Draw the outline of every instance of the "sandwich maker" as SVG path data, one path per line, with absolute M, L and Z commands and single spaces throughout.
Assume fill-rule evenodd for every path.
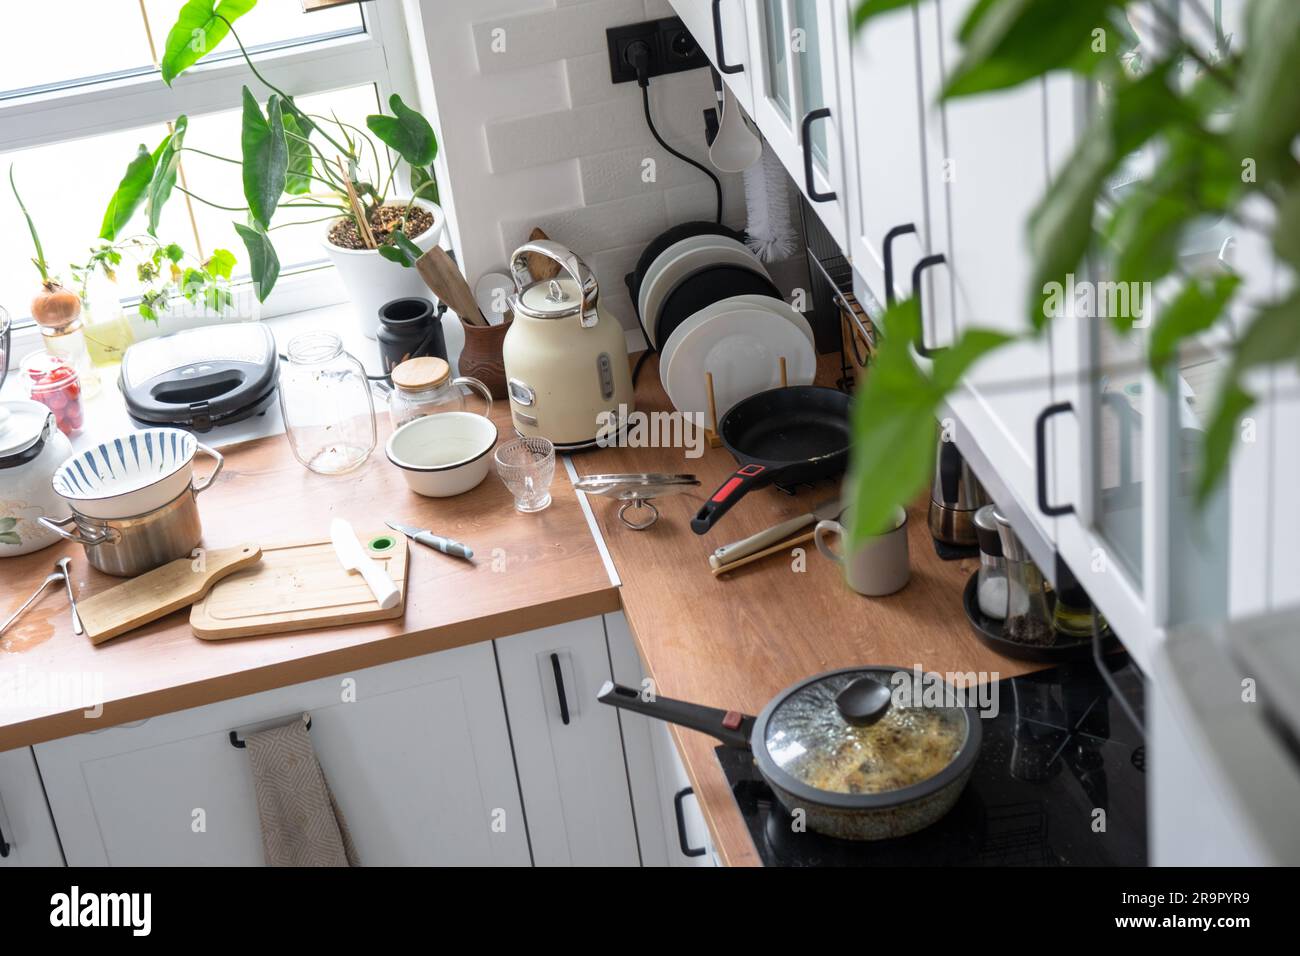
M 274 338 L 268 327 L 259 322 L 243 322 L 190 329 L 138 342 L 127 348 L 122 361 L 119 383 L 131 419 L 142 426 L 173 425 L 201 433 L 263 413 L 275 398 L 279 372 L 279 359 Z

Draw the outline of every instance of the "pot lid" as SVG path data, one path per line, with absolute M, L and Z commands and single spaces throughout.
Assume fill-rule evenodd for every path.
M 390 376 L 395 387 L 404 391 L 418 391 L 433 388 L 445 382 L 450 377 L 450 368 L 447 361 L 434 355 L 406 360 L 392 369 Z
M 773 706 L 763 729 L 765 754 L 779 769 L 801 784 L 819 792 L 850 795 L 887 793 L 922 783 L 948 768 L 960 752 L 969 732 L 965 710 L 953 699 L 950 689 L 940 693 L 918 693 L 910 672 L 889 668 L 858 668 L 827 673 L 797 686 Z M 859 723 L 853 705 L 866 693 L 877 690 L 876 683 L 892 690 L 889 706 L 874 723 Z
M 585 265 L 579 265 L 584 278 L 584 296 L 580 298 L 577 283 L 571 276 L 561 275 L 554 278 L 541 280 L 530 285 L 517 295 L 518 310 L 533 318 L 546 319 L 557 319 L 579 314 L 583 310 L 584 298 L 587 309 L 594 307 L 597 288 L 595 279 Z
M 44 404 L 30 400 L 0 401 L 0 458 L 8 457 L 26 450 L 41 439 L 51 412 Z

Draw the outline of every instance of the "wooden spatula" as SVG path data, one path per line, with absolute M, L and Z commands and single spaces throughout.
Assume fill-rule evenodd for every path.
M 435 245 L 417 260 L 415 266 L 420 275 L 434 294 L 443 301 L 463 320 L 470 325 L 485 326 L 489 324 L 480 311 L 472 291 L 462 272 L 445 250 Z
M 252 543 L 237 547 L 207 550 L 200 558 L 180 558 L 77 603 L 78 609 L 87 636 L 96 645 L 193 603 L 202 598 L 216 581 L 261 560 L 261 548 Z
M 536 252 L 528 252 L 526 256 L 526 261 L 529 272 L 534 281 L 548 280 L 556 277 L 562 269 L 561 264 L 554 259 Z M 534 227 L 528 237 L 530 242 L 541 240 L 548 240 L 549 236 L 539 227 Z

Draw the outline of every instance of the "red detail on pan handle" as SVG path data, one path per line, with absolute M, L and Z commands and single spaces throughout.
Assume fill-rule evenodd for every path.
M 733 710 L 727 711 L 722 720 L 722 726 L 729 730 L 737 730 L 742 726 L 743 714 Z
M 733 477 L 724 484 L 715 494 L 710 500 L 713 502 L 720 502 L 726 500 L 733 491 L 744 482 L 742 479 L 737 477 Z
M 765 470 L 765 466 L 758 464 L 750 464 L 738 469 L 736 474 L 740 476 L 751 477 L 755 476 L 761 473 Z

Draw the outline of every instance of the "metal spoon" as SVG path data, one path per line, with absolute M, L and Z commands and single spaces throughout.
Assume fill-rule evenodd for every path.
M 57 566 L 62 573 L 70 605 L 71 617 L 73 629 L 76 635 L 83 635 L 84 629 L 77 608 L 70 572 L 70 561 L 69 557 L 63 557 L 57 562 Z
M 48 575 L 38 588 L 0 627 L 0 634 L 5 633 L 15 621 L 37 601 L 49 585 L 65 580 L 65 576 L 60 572 L 56 571 Z

